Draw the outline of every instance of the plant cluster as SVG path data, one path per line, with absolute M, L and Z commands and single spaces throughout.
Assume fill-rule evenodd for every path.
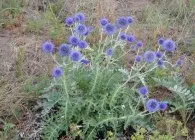
M 150 97 L 150 87 L 148 87 L 146 79 L 151 76 L 150 74 L 157 69 L 173 71 L 182 65 L 184 61 L 182 56 L 174 63 L 168 56 L 173 53 L 177 48 L 176 43 L 171 39 L 160 37 L 158 41 L 158 48 L 154 50 L 147 49 L 145 44 L 134 35 L 128 32 L 128 30 L 134 22 L 133 16 L 125 17 L 120 17 L 115 23 L 111 23 L 108 19 L 104 18 L 100 19 L 100 30 L 85 24 L 86 18 L 83 13 L 78 13 L 65 19 L 65 25 L 69 27 L 71 34 L 68 39 L 68 42 L 60 45 L 57 52 L 57 57 L 52 54 L 57 51 L 53 41 L 45 41 L 42 46 L 43 51 L 52 57 L 56 64 L 52 73 L 53 79 L 51 85 L 46 90 L 46 94 L 42 97 L 46 99 L 43 105 L 44 110 L 41 115 L 45 117 L 45 122 L 43 132 L 43 139 L 57 139 L 62 134 L 72 138 L 80 137 L 82 139 L 90 140 L 96 138 L 100 132 L 104 139 L 107 135 L 106 131 L 112 132 L 117 136 L 121 135 L 123 130 L 130 126 L 143 126 L 151 129 L 155 125 L 149 120 L 157 113 L 161 113 L 167 111 L 170 103 L 166 100 L 158 100 Z M 99 31 L 100 35 L 99 43 L 91 44 L 88 41 L 88 36 L 95 30 Z M 125 67 L 125 58 L 130 52 L 135 54 L 131 68 Z

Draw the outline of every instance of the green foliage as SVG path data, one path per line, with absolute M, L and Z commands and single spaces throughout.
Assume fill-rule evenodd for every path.
M 0 132 L 0 139 L 4 140 L 17 139 L 17 136 L 18 130 L 16 129 L 14 124 L 5 122 L 3 120 L 2 128 L 3 126 L 3 130 L 1 131 Z
M 184 81 L 181 77 L 177 75 L 173 75 L 173 76 L 166 77 L 161 79 L 154 78 L 155 81 L 160 85 L 167 88 L 168 89 L 173 92 L 174 99 L 170 100 L 170 104 L 174 106 L 171 109 L 171 113 L 178 111 L 180 114 L 185 125 L 188 121 L 190 117 L 192 112 L 193 112 L 195 105 L 195 96 L 194 92 L 190 91 L 186 85 L 184 85 Z
M 29 78 L 29 79 L 24 86 L 24 91 L 28 93 L 35 93 L 36 95 L 40 95 L 44 93 L 45 91 L 45 87 L 49 85 L 50 81 L 49 77 L 44 75 L 36 78 Z
M 21 14 L 21 7 L 22 9 L 20 1 L 16 0 L 1 0 L 0 3 L 0 27 L 2 27 L 4 25 L 11 24 L 15 24 L 16 20 L 15 18 L 20 14 Z

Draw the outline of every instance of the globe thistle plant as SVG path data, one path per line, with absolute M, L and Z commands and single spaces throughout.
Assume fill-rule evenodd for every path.
M 61 44 L 59 48 L 59 53 L 62 57 L 67 56 L 70 54 L 71 50 L 70 45 L 66 44 Z
M 163 46 L 164 50 L 166 50 L 168 52 L 172 52 L 176 49 L 176 45 L 174 41 L 172 39 L 168 39 L 163 42 Z
M 95 30 L 97 35 L 99 32 L 101 36 L 95 36 L 95 42 L 89 38 L 90 34 L 95 28 L 84 23 L 86 19 L 84 13 L 78 13 L 75 15 L 65 19 L 65 24 L 70 28 L 71 34 L 67 41 L 59 46 L 57 55 L 54 56 L 54 44 L 50 41 L 45 42 L 42 46 L 43 51 L 50 54 L 57 66 L 54 67 L 52 74 L 53 78 L 51 84 L 48 88 L 46 104 L 44 104 L 45 112 L 47 112 L 48 121 L 44 127 L 43 134 L 45 139 L 56 139 L 62 132 L 66 132 L 66 134 L 72 134 L 70 127 L 74 122 L 78 129 L 82 126 L 82 133 L 83 139 L 91 140 L 97 137 L 96 133 L 102 131 L 105 126 L 112 128 L 113 132 L 117 132 L 120 127 L 123 126 L 122 130 L 132 125 L 132 121 L 128 120 L 138 120 L 135 125 L 140 125 L 145 124 L 146 120 L 152 120 L 156 115 L 155 113 L 159 110 L 159 114 L 168 109 L 168 103 L 165 101 L 159 101 L 156 99 L 149 98 L 149 85 L 153 90 L 154 88 L 150 81 L 151 78 L 155 78 L 156 74 L 162 71 L 163 75 L 165 70 L 171 70 L 176 69 L 183 64 L 183 59 L 179 58 L 173 66 L 171 59 L 167 55 L 166 51 L 173 53 L 176 48 L 176 44 L 172 39 L 161 38 L 155 41 L 158 46 L 157 50 L 151 50 L 146 47 L 143 47 L 143 42 L 139 40 L 136 40 L 135 36 L 129 33 L 128 29 L 134 21 L 132 16 L 125 17 L 123 16 L 116 20 L 114 25 L 105 18 L 100 19 L 100 29 Z M 48 111 L 56 108 L 54 107 L 58 107 L 55 114 Z M 148 41 L 144 41 L 144 46 L 149 46 Z M 53 132 L 54 125 L 58 129 Z M 154 96 L 155 92 L 150 95 Z
M 155 61 L 156 57 L 155 53 L 153 51 L 149 50 L 150 51 L 146 51 L 144 54 L 144 57 L 145 61 L 150 63 Z
M 73 45 L 73 46 L 77 46 L 79 44 L 80 40 L 78 37 L 74 36 L 70 36 L 69 39 L 69 43 Z
M 50 41 L 45 41 L 47 42 L 43 43 L 42 48 L 42 50 L 46 53 L 52 53 L 54 50 L 54 44 Z
M 146 103 L 146 107 L 149 112 L 155 112 L 159 110 L 159 102 L 155 99 L 149 99 Z

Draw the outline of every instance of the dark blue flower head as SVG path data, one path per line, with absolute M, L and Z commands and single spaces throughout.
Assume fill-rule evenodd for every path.
M 155 99 L 149 99 L 146 103 L 146 109 L 150 112 L 155 112 L 159 110 L 159 102 Z
M 144 57 L 145 61 L 150 63 L 155 61 L 156 56 L 154 52 L 149 50 L 150 51 L 146 51 L 144 54 Z
M 86 59 L 82 59 L 81 62 L 82 64 L 86 65 L 90 63 L 90 61 Z
M 127 35 L 125 33 L 121 33 L 120 36 L 121 41 L 122 40 L 126 40 L 127 39 Z
M 157 51 L 156 54 L 157 59 L 158 58 L 162 58 L 163 55 L 161 51 Z
M 161 38 L 158 39 L 158 45 L 162 46 L 165 40 L 162 36 Z
M 62 56 L 68 56 L 70 54 L 71 50 L 70 46 L 67 44 L 61 44 L 59 48 L 59 54 Z
M 168 103 L 165 101 L 163 101 L 159 103 L 159 108 L 160 110 L 165 111 L 168 107 Z
M 108 48 L 106 51 L 106 53 L 108 56 L 112 56 L 114 51 L 113 50 L 112 48 Z
M 163 44 L 163 48 L 168 52 L 172 52 L 176 49 L 176 45 L 174 41 L 170 39 L 166 39 L 168 40 L 165 40 Z
M 127 17 L 127 21 L 130 26 L 134 21 L 133 17 L 132 16 L 128 16 L 130 17 Z
M 157 64 L 161 69 L 164 65 L 164 61 L 161 59 L 157 61 Z
M 71 60 L 76 62 L 80 60 L 82 58 L 82 54 L 78 51 L 72 51 L 70 55 Z
M 109 23 L 109 20 L 105 18 L 101 18 L 103 19 L 100 19 L 100 23 L 103 27 L 104 26 Z
M 176 62 L 176 66 L 181 66 L 184 62 L 182 58 L 179 58 Z
M 133 35 L 127 35 L 127 41 L 131 43 L 135 41 L 135 36 Z
M 88 29 L 84 24 L 80 24 L 82 25 L 78 25 L 76 28 L 76 33 L 80 35 L 85 35 L 87 33 Z
M 69 39 L 69 43 L 73 45 L 73 46 L 77 46 L 80 40 L 78 37 L 74 36 L 70 36 Z
M 78 45 L 80 47 L 78 48 L 85 49 L 88 45 L 88 44 L 85 40 L 81 40 Z
M 143 42 L 139 40 L 138 42 L 137 40 L 137 47 L 139 48 L 143 47 Z
M 89 33 L 93 32 L 94 28 L 93 26 L 89 26 L 87 29 L 86 33 L 83 35 L 88 36 L 89 34 Z
M 86 17 L 85 16 L 83 13 L 77 13 L 75 16 L 75 20 L 78 22 L 82 23 L 85 22 Z
M 46 53 L 52 53 L 54 50 L 54 44 L 50 41 L 45 41 L 47 42 L 43 43 L 42 48 L 42 50 Z
M 144 97 L 148 95 L 149 92 L 148 87 L 144 86 L 143 86 L 139 88 L 139 93 L 144 96 Z
M 73 17 L 67 17 L 65 20 L 65 24 L 69 26 L 72 26 L 74 23 L 75 22 Z
M 115 34 L 117 29 L 116 30 L 116 26 L 112 25 L 114 24 L 109 23 L 104 26 L 104 30 L 107 35 L 111 35 Z
M 53 70 L 53 77 L 58 78 L 62 76 L 63 74 L 63 69 L 59 67 L 55 67 Z
M 140 63 L 142 60 L 142 56 L 140 55 L 138 55 L 135 57 L 135 61 L 138 63 Z
M 117 26 L 118 24 L 119 28 L 123 28 L 127 26 L 128 24 L 127 18 L 125 17 L 120 17 L 117 21 Z

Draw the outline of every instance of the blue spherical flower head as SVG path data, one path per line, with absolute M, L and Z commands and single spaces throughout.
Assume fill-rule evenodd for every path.
M 172 52 L 176 49 L 176 45 L 174 41 L 170 39 L 166 39 L 168 40 L 165 40 L 163 44 L 163 48 L 168 52 Z
M 123 40 L 127 40 L 127 35 L 125 33 L 121 33 L 120 35 L 120 39 Z
M 69 39 L 69 43 L 73 45 L 73 46 L 77 46 L 80 40 L 78 37 L 74 36 L 70 36 Z
M 137 41 L 137 47 L 139 48 L 143 47 L 143 42 L 141 41 Z
M 146 51 L 144 54 L 144 57 L 145 61 L 150 63 L 155 61 L 156 56 L 154 52 L 149 50 L 150 51 Z
M 149 92 L 148 87 L 144 86 L 143 86 L 139 88 L 139 93 L 144 96 L 144 97 L 148 95 Z
M 90 63 L 90 61 L 86 59 L 82 59 L 81 62 L 82 64 L 86 65 Z
M 161 51 L 157 51 L 156 54 L 157 59 L 158 58 L 162 58 L 163 54 Z
M 150 112 L 155 112 L 159 110 L 159 102 L 155 99 L 149 99 L 146 103 L 146 109 Z
M 125 17 L 120 17 L 117 21 L 117 26 L 118 24 L 119 28 L 125 28 L 128 24 L 127 18 Z
M 70 46 L 67 44 L 61 44 L 59 48 L 59 53 L 62 57 L 67 56 L 70 54 L 71 50 Z
M 75 20 L 78 22 L 82 23 L 85 22 L 86 17 L 85 16 L 83 13 L 77 13 L 75 16 Z
M 88 29 L 85 25 L 81 24 L 82 25 L 78 25 L 76 28 L 76 33 L 80 35 L 85 35 L 87 33 Z
M 163 101 L 159 103 L 159 108 L 160 110 L 165 111 L 168 107 L 168 103 L 165 101 Z
M 107 25 L 109 22 L 109 20 L 105 18 L 101 18 L 103 19 L 100 19 L 100 24 L 103 26 Z
M 53 77 L 58 78 L 60 78 L 63 74 L 63 69 L 59 67 L 55 67 L 53 70 Z
M 180 67 L 178 66 L 180 66 L 184 63 L 183 60 L 184 59 L 179 58 L 176 62 L 176 66 Z
M 74 18 L 72 17 L 67 17 L 65 20 L 65 24 L 69 26 L 72 26 L 74 23 Z
M 108 56 L 112 56 L 114 52 L 112 48 L 108 48 L 106 51 L 106 53 Z
M 162 36 L 161 38 L 158 39 L 158 45 L 162 46 L 165 40 Z
M 54 44 L 50 41 L 45 41 L 47 42 L 43 43 L 42 48 L 42 50 L 46 53 L 52 53 L 54 50 Z
M 127 40 L 130 44 L 131 43 L 135 41 L 135 36 L 133 35 L 127 35 Z
M 135 61 L 138 63 L 140 63 L 142 60 L 142 56 L 140 55 L 138 55 L 135 57 Z
M 107 35 L 112 35 L 116 33 L 116 26 L 112 25 L 114 24 L 109 23 L 104 26 L 104 30 Z
M 70 55 L 71 60 L 76 62 L 80 60 L 82 56 L 82 54 L 78 51 L 72 51 Z
M 157 64 L 161 69 L 164 65 L 164 61 L 161 59 L 157 61 Z
M 133 17 L 132 16 L 128 16 L 130 17 L 127 17 L 127 21 L 130 26 L 134 21 Z
M 78 48 L 85 49 L 88 45 L 88 44 L 85 40 L 81 40 L 78 45 L 80 47 Z

